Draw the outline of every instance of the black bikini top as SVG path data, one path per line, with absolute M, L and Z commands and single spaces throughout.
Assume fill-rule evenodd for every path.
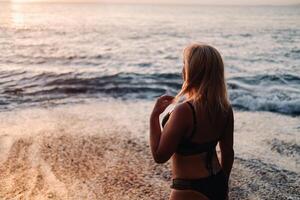
M 190 102 L 187 102 L 191 109 L 192 109 L 193 115 L 193 129 L 191 134 L 190 137 L 184 138 L 182 140 L 179 144 L 177 148 L 176 153 L 182 155 L 182 156 L 186 156 L 198 154 L 206 152 L 207 153 L 206 160 L 207 165 L 207 169 L 212 173 L 212 156 L 215 151 L 216 146 L 219 140 L 219 139 L 214 140 L 209 142 L 202 143 L 198 143 L 194 142 L 191 141 L 197 129 L 197 125 L 196 114 L 195 110 L 193 106 Z M 170 112 L 163 118 L 162 123 L 162 127 L 164 127 L 169 118 L 171 113 Z
M 191 109 L 192 109 L 193 115 L 193 129 L 191 134 L 190 137 L 186 138 L 183 138 L 181 142 L 180 142 L 176 151 L 176 153 L 180 154 L 181 155 L 192 155 L 201 153 L 206 152 L 210 152 L 208 151 L 214 150 L 218 142 L 218 140 L 216 140 L 199 144 L 200 143 L 193 142 L 191 141 L 197 129 L 196 113 L 194 108 L 192 104 L 189 102 L 187 102 Z M 169 113 L 163 118 L 162 125 L 164 127 L 169 118 L 169 117 L 171 113 Z
M 179 144 L 176 150 L 176 153 L 183 156 L 195 155 L 196 154 L 206 153 L 206 167 L 210 174 L 214 174 L 213 169 L 212 159 L 214 154 L 216 150 L 216 146 L 218 143 L 219 139 L 214 140 L 209 142 L 201 143 L 201 144 L 194 142 L 192 142 L 192 139 L 197 129 L 197 123 L 196 112 L 194 106 L 189 102 L 187 102 L 193 112 L 193 129 L 191 135 L 187 138 L 183 138 Z M 167 122 L 169 118 L 171 113 L 168 113 L 163 119 L 162 124 L 163 128 Z

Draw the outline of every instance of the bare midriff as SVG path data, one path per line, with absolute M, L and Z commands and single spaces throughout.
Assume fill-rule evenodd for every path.
M 206 153 L 204 153 L 193 155 L 183 156 L 175 153 L 172 157 L 172 177 L 173 179 L 177 178 L 184 179 L 193 179 L 202 178 L 210 176 L 209 172 L 206 167 Z M 213 172 L 215 174 L 221 170 L 221 165 L 220 165 L 218 157 L 216 153 L 214 153 L 212 159 Z

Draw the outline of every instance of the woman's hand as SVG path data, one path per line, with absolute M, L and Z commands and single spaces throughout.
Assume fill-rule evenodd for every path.
M 159 116 L 169 105 L 173 103 L 174 97 L 169 95 L 163 95 L 161 96 L 157 99 L 151 115 L 152 116 Z

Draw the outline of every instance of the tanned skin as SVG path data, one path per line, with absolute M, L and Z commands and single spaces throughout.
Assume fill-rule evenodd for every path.
M 183 156 L 176 154 L 176 150 L 183 137 L 188 137 L 191 133 L 193 126 L 193 118 L 191 109 L 185 102 L 176 105 L 162 131 L 160 126 L 159 119 L 160 114 L 171 104 L 173 103 L 174 97 L 166 95 L 163 95 L 157 99 L 150 117 L 150 144 L 153 157 L 156 163 L 166 163 L 171 157 L 172 161 L 172 178 L 180 178 L 193 179 L 206 177 L 210 175 L 205 166 L 205 155 L 198 154 L 200 155 Z M 218 117 L 213 123 L 208 120 L 207 113 L 196 108 L 197 118 L 197 124 L 201 124 L 196 133 L 193 142 L 202 143 L 214 140 L 222 135 L 219 145 L 221 153 L 221 159 L 215 154 L 213 157 L 213 167 L 215 172 L 216 172 L 222 169 L 228 178 L 229 178 L 233 163 L 234 158 L 233 141 L 234 120 L 231 106 L 225 118 L 224 116 Z M 170 197 L 170 200 L 198 200 L 209 199 L 201 193 L 189 190 L 172 190 Z

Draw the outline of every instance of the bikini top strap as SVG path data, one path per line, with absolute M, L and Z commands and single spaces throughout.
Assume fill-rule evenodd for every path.
M 195 133 L 197 128 L 196 119 L 196 113 L 193 105 L 189 102 L 187 102 L 191 109 L 192 109 L 193 117 L 193 127 L 192 132 L 190 138 L 194 138 L 193 137 Z

